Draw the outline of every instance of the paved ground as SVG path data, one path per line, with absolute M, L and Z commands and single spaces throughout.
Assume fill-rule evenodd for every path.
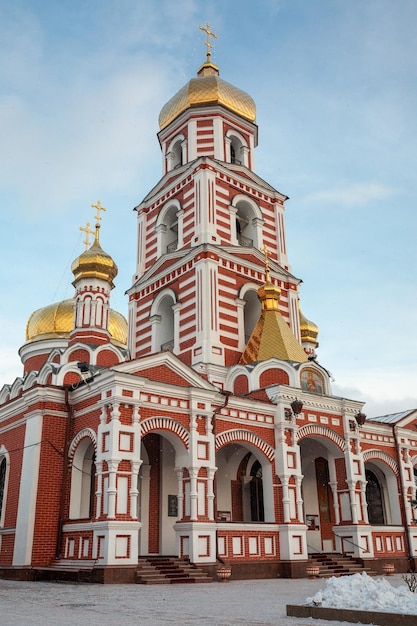
M 323 580 L 300 580 L 279 579 L 275 580 L 235 581 L 224 583 L 157 586 L 131 585 L 102 585 L 36 582 L 19 582 L 0 580 L 0 626 L 61 626 L 86 624 L 90 626 L 157 626 L 161 625 L 182 626 L 341 626 L 347 626 L 347 622 L 317 620 L 286 617 L 286 604 L 301 604 L 325 585 Z M 399 574 L 390 578 L 393 585 L 401 582 Z

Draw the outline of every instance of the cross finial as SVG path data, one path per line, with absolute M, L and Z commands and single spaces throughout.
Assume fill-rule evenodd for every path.
M 101 217 L 100 212 L 102 211 L 106 211 L 107 209 L 101 205 L 101 201 L 99 199 L 96 204 L 91 204 L 91 207 L 96 209 L 97 212 L 95 216 L 96 221 L 95 228 L 95 241 L 97 245 L 99 242 L 99 233 Z
M 211 27 L 209 23 L 206 23 L 206 27 L 200 25 L 199 28 L 206 33 L 207 36 L 204 45 L 206 45 L 207 49 L 206 54 L 207 58 L 207 62 L 211 62 L 211 50 L 213 47 L 212 43 L 211 45 L 210 37 L 214 37 L 216 39 L 218 38 L 217 34 L 211 31 Z
M 85 240 L 82 242 L 84 243 L 86 247 L 85 249 L 88 250 L 89 246 L 89 236 L 95 232 L 90 229 L 90 222 L 86 222 L 86 227 L 79 227 L 79 230 L 85 233 Z
M 270 276 L 269 263 L 269 259 L 270 253 L 266 245 L 262 245 L 264 246 L 260 249 L 263 253 L 264 251 L 265 259 L 265 281 L 266 283 L 270 283 Z
M 97 211 L 95 218 L 97 222 L 100 222 L 102 218 L 101 217 L 100 212 L 102 211 L 106 211 L 107 209 L 101 205 L 101 201 L 99 199 L 96 204 L 91 204 L 91 207 L 96 209 Z

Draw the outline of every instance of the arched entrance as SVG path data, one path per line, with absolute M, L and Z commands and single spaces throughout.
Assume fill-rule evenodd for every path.
M 378 458 L 371 459 L 366 460 L 365 467 L 365 474 L 367 482 L 366 487 L 366 500 L 368 508 L 368 517 L 370 525 L 400 525 L 402 521 L 398 495 L 398 480 L 392 468 L 387 465 L 382 459 Z
M 260 451 L 250 444 L 231 443 L 218 450 L 216 457 L 216 464 L 218 468 L 216 475 L 216 516 L 218 521 L 241 522 L 274 522 L 274 514 L 271 464 Z
M 384 525 L 385 523 L 384 501 L 380 482 L 375 472 L 370 469 L 366 469 L 365 474 L 367 483 L 366 486 L 366 499 L 368 507 L 368 517 L 370 525 Z
M 161 431 L 159 432 L 150 432 L 143 437 L 141 444 L 141 453 L 142 463 L 139 474 L 138 481 L 139 496 L 138 501 L 138 518 L 141 523 L 139 542 L 139 551 L 141 556 L 152 555 L 159 555 L 172 556 L 177 554 L 175 524 L 178 518 L 178 481 L 176 468 L 183 466 L 183 460 L 179 460 L 182 444 L 172 433 Z
M 336 490 L 338 466 L 344 466 L 344 459 L 342 451 L 331 441 L 319 436 L 310 436 L 299 441 L 300 449 L 302 473 L 304 477 L 302 483 L 302 494 L 304 506 L 304 517 L 307 528 L 307 544 L 308 552 L 332 552 L 336 549 L 333 530 L 336 521 L 336 506 L 334 494 Z

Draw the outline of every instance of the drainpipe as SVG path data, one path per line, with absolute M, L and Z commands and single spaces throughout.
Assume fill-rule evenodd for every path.
M 215 442 L 216 434 L 216 417 L 219 412 L 228 405 L 229 399 L 233 392 L 222 390 L 218 390 L 224 397 L 225 395 L 225 400 L 224 404 L 216 408 L 213 412 L 212 419 L 212 423 L 213 427 L 212 430 Z M 216 519 L 216 529 L 215 533 L 216 541 L 216 560 L 225 565 L 225 562 L 219 554 L 218 549 L 218 535 L 217 516 Z M 214 484 L 215 502 L 215 510 L 217 513 L 217 476 L 215 476 Z M 214 451 L 216 455 L 216 450 L 214 445 Z
M 393 433 L 396 445 L 397 455 L 399 468 L 400 480 L 402 496 L 400 500 L 401 507 L 401 511 L 405 530 L 405 536 L 407 556 L 410 571 L 415 571 L 414 559 L 412 555 L 412 552 L 409 535 L 409 529 L 407 519 L 406 509 L 405 508 L 404 497 L 406 493 L 406 487 L 405 487 L 403 474 L 401 470 L 401 451 L 398 434 L 397 425 L 393 425 Z
M 62 487 L 61 489 L 59 507 L 59 516 L 56 546 L 56 558 L 58 559 L 62 558 L 62 554 L 61 543 L 63 530 L 65 506 L 65 502 L 68 480 L 68 466 L 67 462 L 73 415 L 73 410 L 69 400 L 69 391 L 72 390 L 72 386 L 64 385 L 64 399 L 67 415 L 67 420 L 64 439 Z

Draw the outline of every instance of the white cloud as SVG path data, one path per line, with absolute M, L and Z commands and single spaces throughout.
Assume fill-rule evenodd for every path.
M 366 182 L 364 183 L 353 183 L 348 186 L 322 190 L 313 192 L 299 199 L 304 203 L 330 203 L 336 205 L 354 208 L 361 207 L 373 202 L 383 200 L 393 195 L 395 191 L 384 184 L 376 182 Z
M 370 417 L 389 414 L 409 409 L 417 408 L 417 391 L 415 383 L 417 368 L 406 371 L 397 365 L 388 365 L 383 367 L 379 366 L 363 369 L 350 369 L 338 375 L 332 386 L 333 394 L 366 402 L 364 410 Z

